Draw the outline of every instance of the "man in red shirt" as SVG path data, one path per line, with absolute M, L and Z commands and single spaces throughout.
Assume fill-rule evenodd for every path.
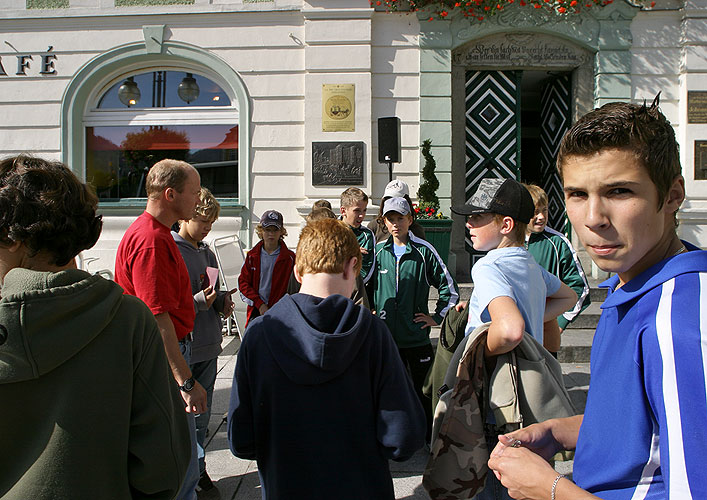
M 194 415 L 203 412 L 207 409 L 206 391 L 192 376 L 189 366 L 191 351 L 191 335 L 195 314 L 188 272 L 182 257 L 170 233 L 170 227 L 180 219 L 186 220 L 192 217 L 199 198 L 200 188 L 200 176 L 194 167 L 183 161 L 165 159 L 155 164 L 150 170 L 146 179 L 147 203 L 145 211 L 136 219 L 123 236 L 117 251 L 115 271 L 115 281 L 124 288 L 125 293 L 136 296 L 145 302 L 156 318 L 170 367 L 185 402 L 192 443 L 192 459 L 178 499 L 196 499 L 195 488 L 199 478 Z

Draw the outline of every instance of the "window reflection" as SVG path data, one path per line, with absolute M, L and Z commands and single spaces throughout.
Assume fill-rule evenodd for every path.
M 155 125 L 151 126 L 108 126 L 86 127 L 86 167 L 87 179 L 95 188 L 100 201 L 115 201 L 121 198 L 145 197 L 145 177 L 151 166 L 162 159 L 169 158 L 186 161 L 197 168 L 201 176 L 202 185 L 206 186 L 218 197 L 236 198 L 238 190 L 238 126 L 220 125 Z
M 178 71 L 153 71 L 124 78 L 117 82 L 106 92 L 101 97 L 98 103 L 97 109 L 122 109 L 192 107 L 216 107 L 231 106 L 231 101 L 221 87 L 211 80 L 198 74 Z M 193 94 L 185 93 L 185 87 L 192 89 Z M 194 99 L 190 101 L 188 95 L 197 95 Z M 122 86 L 123 100 L 119 97 Z M 182 88 L 180 97 L 180 84 Z

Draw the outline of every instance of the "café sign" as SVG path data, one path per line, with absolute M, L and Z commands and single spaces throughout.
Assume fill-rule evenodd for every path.
M 33 54 L 31 53 L 19 53 L 15 55 L 16 61 L 12 61 L 10 56 L 0 56 L 0 76 L 9 76 L 5 68 L 14 68 L 16 76 L 27 76 L 27 70 L 31 69 L 32 64 L 36 61 L 39 66 L 39 74 L 46 75 L 56 75 L 56 70 L 54 66 L 57 56 L 51 52 L 54 46 L 49 46 L 46 52 Z M 10 61 L 14 64 L 10 67 Z

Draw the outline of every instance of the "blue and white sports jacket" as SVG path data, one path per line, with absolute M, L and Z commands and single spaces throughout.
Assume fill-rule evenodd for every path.
M 619 277 L 613 277 L 601 285 L 610 287 L 610 294 L 602 306 L 603 311 L 593 342 L 591 357 L 591 381 L 585 413 L 578 440 L 574 465 L 574 480 L 578 485 L 605 500 L 669 499 L 674 500 L 707 499 L 707 252 L 685 243 L 691 251 L 667 259 L 653 266 L 615 291 Z

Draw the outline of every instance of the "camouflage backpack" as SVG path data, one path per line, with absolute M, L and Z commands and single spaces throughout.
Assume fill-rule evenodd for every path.
M 471 498 L 483 489 L 488 471 L 487 463 L 490 452 L 486 443 L 484 424 L 487 411 L 492 411 L 499 432 L 509 432 L 524 426 L 549 419 L 573 416 L 576 412 L 562 379 L 560 363 L 530 335 L 526 333 L 518 346 L 511 351 L 497 357 L 494 371 L 487 377 L 485 370 L 484 352 L 489 322 L 476 328 L 459 346 L 452 357 L 442 389 L 452 387 L 442 394 L 435 410 L 432 438 L 431 454 L 423 478 L 423 485 L 433 500 L 454 500 Z
M 488 471 L 487 463 L 489 456 L 484 431 L 484 416 L 486 412 L 481 410 L 484 403 L 484 354 L 486 332 L 475 336 L 473 342 L 462 342 L 452 358 L 442 390 L 448 387 L 453 387 L 442 394 L 435 411 L 432 439 L 431 455 L 423 477 L 423 485 L 433 500 L 451 500 L 471 498 L 483 489 Z

